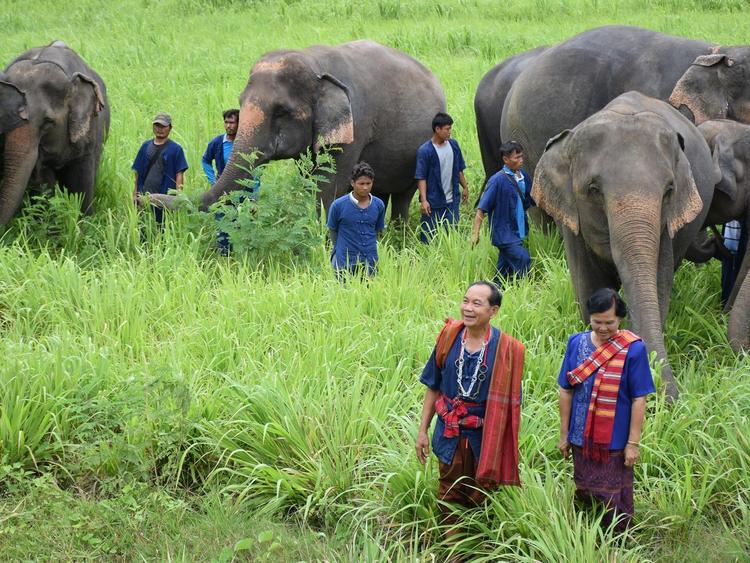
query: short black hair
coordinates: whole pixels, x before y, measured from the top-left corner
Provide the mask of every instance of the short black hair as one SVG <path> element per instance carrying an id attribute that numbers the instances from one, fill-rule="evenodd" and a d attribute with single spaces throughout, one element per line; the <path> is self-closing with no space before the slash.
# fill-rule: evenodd
<path id="1" fill-rule="evenodd" d="M 235 108 L 231 108 L 224 111 L 222 115 L 223 115 L 223 119 L 226 119 L 231 117 L 234 116 L 239 120 L 239 116 L 240 110 Z"/>
<path id="2" fill-rule="evenodd" d="M 523 146 L 519 143 L 515 141 L 507 141 L 501 145 L 500 150 L 500 158 L 509 157 L 515 152 L 523 153 L 524 151 Z"/>
<path id="3" fill-rule="evenodd" d="M 467 290 L 475 286 L 485 286 L 490 289 L 490 293 L 489 302 L 490 306 L 495 306 L 500 307 L 501 305 L 503 295 L 496 285 L 494 283 L 484 280 L 480 280 L 470 284 Z"/>
<path id="4" fill-rule="evenodd" d="M 615 313 L 617 317 L 622 318 L 626 317 L 627 313 L 627 307 L 624 301 L 620 296 L 617 291 L 611 288 L 600 288 L 590 295 L 587 301 L 586 306 L 588 315 L 606 312 L 614 305 L 615 309 Z"/>
<path id="5" fill-rule="evenodd" d="M 441 128 L 453 124 L 453 119 L 449 114 L 442 112 L 438 112 L 434 117 L 432 121 L 432 127 L 433 133 L 436 128 Z"/>
<path id="6" fill-rule="evenodd" d="M 351 174 L 351 180 L 356 182 L 356 179 L 364 176 L 369 178 L 374 181 L 375 175 L 373 168 L 366 162 L 363 161 L 356 164 L 353 168 Z"/>

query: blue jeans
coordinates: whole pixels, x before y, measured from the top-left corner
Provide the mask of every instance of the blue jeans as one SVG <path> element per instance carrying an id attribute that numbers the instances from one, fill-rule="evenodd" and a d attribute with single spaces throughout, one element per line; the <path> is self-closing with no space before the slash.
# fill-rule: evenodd
<path id="1" fill-rule="evenodd" d="M 531 262 L 529 253 L 520 240 L 519 242 L 509 245 L 498 247 L 499 253 L 497 264 L 497 271 L 496 278 L 508 278 L 513 276 L 517 276 L 521 277 L 527 274 L 530 268 Z"/>
<path id="2" fill-rule="evenodd" d="M 421 215 L 421 225 L 420 240 L 426 244 L 433 238 L 437 230 L 438 225 L 442 225 L 446 229 L 457 224 L 459 219 L 459 209 L 460 201 L 455 201 L 445 207 L 437 208 L 431 208 L 430 215 Z"/>

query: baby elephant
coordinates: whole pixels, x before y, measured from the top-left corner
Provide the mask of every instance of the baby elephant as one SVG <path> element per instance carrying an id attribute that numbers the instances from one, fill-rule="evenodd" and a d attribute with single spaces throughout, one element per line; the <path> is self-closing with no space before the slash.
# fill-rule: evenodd
<path id="1" fill-rule="evenodd" d="M 734 121 L 721 119 L 705 121 L 698 128 L 703 135 L 718 162 L 721 173 L 706 220 L 706 225 L 715 225 L 725 223 L 735 219 L 744 220 L 745 229 L 750 227 L 750 126 Z M 750 266 L 750 252 L 746 251 L 731 294 L 726 305 L 730 312 L 728 327 L 728 336 L 733 349 L 737 350 L 750 348 L 750 277 L 748 273 Z"/>
<path id="2" fill-rule="evenodd" d="M 82 211 L 91 212 L 95 179 L 110 118 L 105 86 L 99 75 L 91 69 L 81 57 L 61 41 L 55 41 L 50 45 L 26 51 L 10 63 L 0 74 L 0 135 L 4 136 L 4 162 L 0 184 L 0 227 L 4 227 L 19 209 L 27 186 L 53 185 L 59 183 L 70 191 L 82 194 Z"/>
<path id="3" fill-rule="evenodd" d="M 583 304 L 593 291 L 601 287 L 622 287 L 631 309 L 631 328 L 642 337 L 649 350 L 666 360 L 666 353 L 662 329 L 667 315 L 674 271 L 704 222 L 719 175 L 718 166 L 698 129 L 669 104 L 636 92 L 627 92 L 571 130 L 566 130 L 549 141 L 535 171 L 532 197 L 559 225 L 564 241 L 568 263 L 578 302 Z M 677 388 L 670 368 L 666 364 L 661 374 L 670 398 L 677 398 Z"/>

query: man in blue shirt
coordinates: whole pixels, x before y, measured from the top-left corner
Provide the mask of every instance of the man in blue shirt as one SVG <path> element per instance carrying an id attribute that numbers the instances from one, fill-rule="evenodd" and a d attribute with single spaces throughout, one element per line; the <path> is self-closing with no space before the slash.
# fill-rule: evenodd
<path id="1" fill-rule="evenodd" d="M 143 143 L 138 152 L 131 168 L 135 171 L 135 177 L 133 198 L 136 204 L 139 200 L 139 194 L 150 193 L 166 194 L 170 190 L 174 189 L 181 190 L 184 183 L 184 173 L 188 166 L 182 147 L 177 143 L 168 138 L 172 129 L 172 120 L 170 115 L 162 112 L 157 114 L 152 121 L 152 126 L 154 138 Z M 154 207 L 155 220 L 159 223 L 163 221 L 162 209 Z"/>
<path id="2" fill-rule="evenodd" d="M 225 130 L 225 134 L 217 136 L 209 142 L 202 158 L 202 166 L 209 184 L 213 186 L 218 178 L 223 172 L 232 150 L 232 147 L 238 130 L 239 114 L 239 109 L 229 109 L 223 112 L 223 118 Z M 213 168 L 215 163 L 216 169 Z"/>
<path id="3" fill-rule="evenodd" d="M 505 278 L 516 275 L 524 276 L 530 268 L 530 255 L 523 243 L 528 233 L 528 222 L 525 210 L 535 205 L 531 197 L 532 180 L 523 169 L 523 147 L 518 143 L 511 141 L 501 145 L 500 152 L 504 167 L 490 178 L 479 202 L 474 222 L 471 241 L 474 246 L 478 242 L 482 223 L 485 215 L 490 214 L 491 243 L 498 248 L 497 278 Z"/>
<path id="4" fill-rule="evenodd" d="M 420 239 L 426 244 L 434 235 L 437 225 L 442 223 L 446 227 L 457 224 L 459 216 L 459 202 L 468 202 L 469 190 L 463 171 L 466 167 L 461 150 L 457 142 L 451 138 L 453 120 L 450 115 L 440 112 L 435 115 L 432 122 L 433 136 L 420 146 L 417 153 L 415 177 L 418 188 L 422 214 Z M 459 196 L 459 183 L 464 189 Z"/>
<path id="5" fill-rule="evenodd" d="M 373 275 L 378 260 L 377 247 L 377 237 L 384 229 L 385 206 L 382 200 L 371 194 L 374 181 L 374 171 L 366 162 L 361 162 L 354 166 L 351 176 L 352 192 L 335 200 L 328 211 L 327 225 L 333 245 L 331 263 L 339 280 L 344 272 L 353 273 L 364 267 L 368 275 Z"/>

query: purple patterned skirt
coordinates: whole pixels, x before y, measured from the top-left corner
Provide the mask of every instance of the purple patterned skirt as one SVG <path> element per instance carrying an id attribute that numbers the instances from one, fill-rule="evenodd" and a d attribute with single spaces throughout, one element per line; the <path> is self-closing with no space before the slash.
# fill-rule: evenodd
<path id="1" fill-rule="evenodd" d="M 631 523 L 634 511 L 633 498 L 633 469 L 625 467 L 623 450 L 610 450 L 609 455 L 609 460 L 605 463 L 594 461 L 584 457 L 582 448 L 573 445 L 574 478 L 576 489 L 576 501 L 589 506 L 601 502 L 607 509 L 602 521 L 602 527 L 607 527 L 616 519 L 615 529 L 619 532 L 624 531 Z"/>

